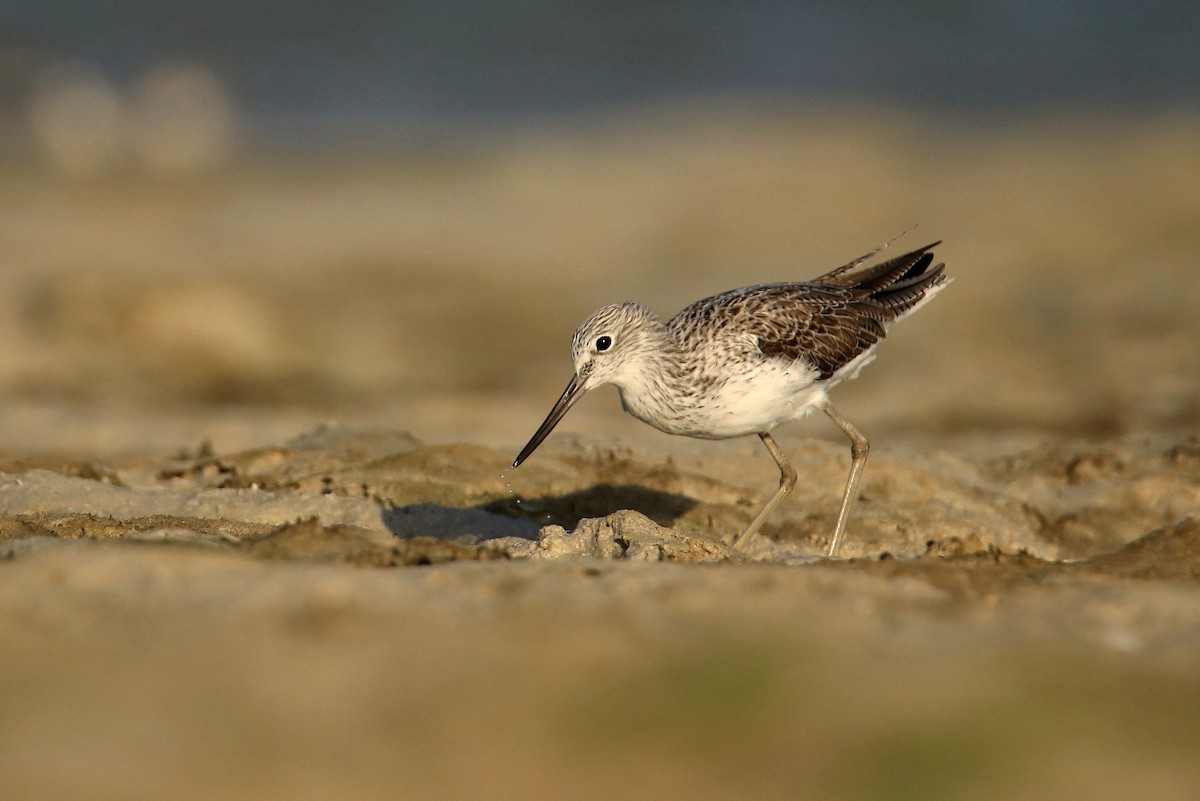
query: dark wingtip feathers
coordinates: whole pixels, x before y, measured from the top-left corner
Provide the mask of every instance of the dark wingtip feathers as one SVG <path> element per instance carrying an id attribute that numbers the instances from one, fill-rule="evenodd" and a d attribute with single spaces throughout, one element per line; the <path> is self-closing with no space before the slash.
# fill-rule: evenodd
<path id="1" fill-rule="evenodd" d="M 932 249 L 941 244 L 940 240 L 884 262 L 849 274 L 840 270 L 829 274 L 835 278 L 832 282 L 849 290 L 859 303 L 873 304 L 886 311 L 892 319 L 898 318 L 915 307 L 932 289 L 946 282 L 944 261 L 935 264 Z"/>

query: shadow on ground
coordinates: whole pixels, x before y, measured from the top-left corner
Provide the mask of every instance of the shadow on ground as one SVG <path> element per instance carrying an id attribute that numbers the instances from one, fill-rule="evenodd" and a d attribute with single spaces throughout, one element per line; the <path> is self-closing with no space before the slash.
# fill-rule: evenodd
<path id="1" fill-rule="evenodd" d="M 568 529 L 575 528 L 582 519 L 604 517 L 621 510 L 637 510 L 660 526 L 669 527 L 700 504 L 696 500 L 683 495 L 638 485 L 601 483 L 578 491 L 529 499 L 514 495 L 483 504 L 480 509 L 509 518 L 533 521 L 539 526 L 558 525 Z"/>

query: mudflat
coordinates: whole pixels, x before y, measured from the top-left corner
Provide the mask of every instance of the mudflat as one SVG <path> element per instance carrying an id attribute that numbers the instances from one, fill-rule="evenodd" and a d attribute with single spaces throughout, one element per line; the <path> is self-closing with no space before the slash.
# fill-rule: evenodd
<path id="1" fill-rule="evenodd" d="M 1200 421 L 1199 122 L 1186 118 L 1032 120 L 987 128 L 839 109 L 792 115 L 714 108 L 637 114 L 438 148 L 408 144 L 284 163 L 256 157 L 186 180 L 133 174 L 76 182 L 9 165 L 0 177 L 7 201 L 0 222 L 0 515 L 0 769 L 6 798 L 90 798 L 1191 798 L 1200 779 Z M 957 279 L 931 306 L 896 327 L 862 376 L 835 389 L 834 400 L 874 446 L 840 560 L 823 559 L 850 456 L 843 436 L 821 417 L 776 432 L 802 478 L 749 554 L 728 545 L 774 488 L 778 473 L 756 439 L 705 443 L 664 436 L 622 415 L 614 392 L 589 395 L 521 469 L 505 470 L 566 380 L 568 336 L 593 307 L 634 298 L 667 316 L 702 295 L 749 283 L 810 277 L 869 250 L 915 222 Z"/>

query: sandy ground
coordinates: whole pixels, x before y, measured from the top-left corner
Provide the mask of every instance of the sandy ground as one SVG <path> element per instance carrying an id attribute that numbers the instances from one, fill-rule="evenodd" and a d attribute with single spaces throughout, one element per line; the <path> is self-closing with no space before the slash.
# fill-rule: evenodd
<path id="1" fill-rule="evenodd" d="M 1200 777 L 1200 270 L 1200 121 L 1188 117 L 1031 119 L 992 127 L 841 109 L 799 113 L 734 105 L 607 116 L 453 142 L 247 158 L 216 173 L 180 180 L 131 173 L 79 182 L 15 162 L 0 169 L 0 654 L 0 768 L 5 798 L 764 798 L 1194 798 Z M 841 560 L 822 560 L 849 460 L 845 441 L 823 418 L 794 423 L 779 434 L 802 480 L 749 554 L 726 545 L 775 485 L 775 469 L 757 441 L 701 442 L 669 438 L 621 415 L 613 392 L 586 399 L 522 469 L 504 470 L 566 382 L 569 333 L 595 306 L 635 297 L 666 314 L 707 293 L 755 282 L 812 276 L 918 224 L 904 244 L 938 238 L 955 285 L 892 333 L 875 363 L 834 398 L 874 445 Z"/>

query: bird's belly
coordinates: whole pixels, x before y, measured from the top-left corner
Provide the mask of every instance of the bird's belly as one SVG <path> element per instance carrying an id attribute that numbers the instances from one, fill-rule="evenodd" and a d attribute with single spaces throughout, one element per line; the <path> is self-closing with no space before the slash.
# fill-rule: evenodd
<path id="1" fill-rule="evenodd" d="M 724 439 L 769 431 L 782 423 L 803 415 L 816 404 L 825 399 L 825 387 L 815 379 L 812 369 L 796 363 L 780 363 L 726 379 L 702 392 L 684 393 L 671 399 L 621 392 L 623 407 L 634 417 L 667 433 L 706 439 Z"/>

